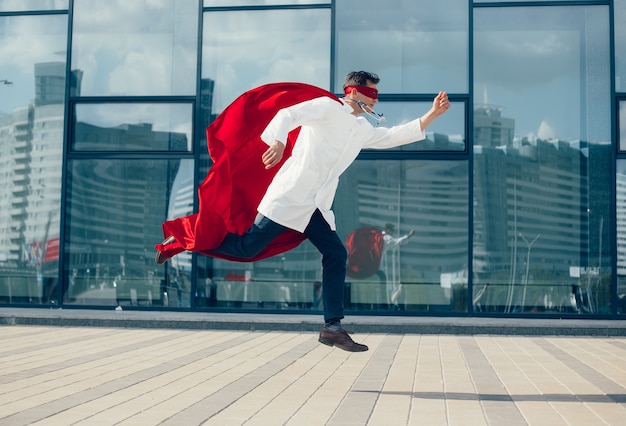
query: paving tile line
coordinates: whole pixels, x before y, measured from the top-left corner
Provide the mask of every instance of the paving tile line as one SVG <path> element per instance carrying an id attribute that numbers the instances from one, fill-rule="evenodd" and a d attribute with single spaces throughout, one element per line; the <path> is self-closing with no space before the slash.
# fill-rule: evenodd
<path id="1" fill-rule="evenodd" d="M 64 368 L 82 365 L 100 359 L 105 358 L 111 355 L 116 355 L 122 352 L 127 352 L 136 349 L 140 349 L 146 346 L 170 341 L 172 336 L 159 336 L 146 341 L 136 342 L 106 350 L 93 353 L 88 355 L 82 354 L 78 357 L 68 360 L 51 363 L 47 363 L 39 367 L 23 369 L 16 373 L 6 374 L 0 374 L 0 384 L 5 384 L 31 377 L 35 377 Z M 17 354 L 24 354 L 49 348 L 63 348 L 63 345 L 78 342 L 89 344 L 91 339 L 97 342 L 104 337 L 101 335 L 95 335 L 85 341 L 81 338 L 75 339 L 65 339 L 57 343 L 50 343 L 29 348 L 28 352 L 16 351 Z M 108 337 L 116 337 L 114 336 L 105 336 Z"/>
<path id="2" fill-rule="evenodd" d="M 181 424 L 190 425 L 199 425 L 206 421 L 242 397 L 279 372 L 283 370 L 319 345 L 316 339 L 311 339 L 302 344 L 297 346 L 255 370 L 253 374 L 246 375 L 225 386 L 218 392 L 206 397 L 160 423 L 163 426 L 180 426 Z"/>
<path id="3" fill-rule="evenodd" d="M 48 403 L 30 408 L 0 419 L 0 424 L 9 424 L 13 426 L 28 425 L 32 423 L 96 400 L 103 397 L 138 384 L 150 377 L 154 377 L 171 370 L 171 364 L 161 363 L 146 369 L 141 369 L 131 374 L 90 388 L 81 392 L 71 394 Z M 181 363 L 188 363 L 201 359 L 229 348 L 259 337 L 253 333 L 246 333 L 229 340 L 185 356 Z M 136 345 L 131 345 L 124 350 L 132 350 Z"/>
<path id="4" fill-rule="evenodd" d="M 312 350 L 306 353 L 291 364 L 253 388 L 241 398 L 227 406 L 204 423 L 205 426 L 214 426 L 253 424 L 277 424 L 301 426 L 311 424 L 311 420 L 315 419 L 318 425 L 331 416 L 334 409 L 328 401 L 334 395 L 345 393 L 336 388 L 337 380 L 336 372 L 348 363 L 354 368 L 352 354 L 315 343 Z M 314 343 L 317 338 L 308 337 Z"/>
<path id="5" fill-rule="evenodd" d="M 519 410 L 495 371 L 488 360 L 474 337 L 460 336 L 458 341 L 465 358 L 468 369 L 475 386 L 478 398 L 483 408 L 484 414 L 490 424 L 495 425 L 527 425 L 525 418 Z"/>
<path id="6" fill-rule="evenodd" d="M 190 408 L 210 395 L 229 396 L 222 393 L 225 388 L 232 390 L 229 386 L 241 377 L 256 376 L 264 364 L 282 355 L 286 349 L 299 344 L 305 340 L 309 340 L 310 336 L 294 336 L 289 333 L 256 333 L 256 339 L 232 347 L 220 354 L 191 362 L 182 363 L 157 377 L 151 377 L 135 389 L 137 396 L 125 392 L 133 400 L 126 400 L 118 398 L 114 401 L 108 401 L 107 409 L 89 417 L 89 424 L 101 424 L 105 422 L 136 425 L 162 424 L 172 418 L 178 417 L 181 425 L 194 425 Z M 215 401 L 217 407 L 223 407 L 224 401 L 217 397 Z"/>
<path id="7" fill-rule="evenodd" d="M 341 426 L 352 424 L 363 425 L 367 424 L 385 384 L 388 375 L 393 363 L 399 347 L 402 341 L 402 336 L 396 335 L 389 335 L 384 338 L 369 362 L 353 385 L 349 393 L 344 397 L 333 415 L 327 424 L 330 426 L 334 425 Z"/>
<path id="8" fill-rule="evenodd" d="M 602 424 L 613 425 L 622 424 L 626 411 L 620 401 L 624 400 L 624 387 L 583 361 L 583 357 L 608 372 L 612 366 L 619 369 L 619 377 L 623 379 L 620 356 L 614 357 L 611 349 L 611 339 L 546 337 L 511 338 L 491 336 L 488 340 L 480 340 L 480 345 L 490 364 L 500 377 L 501 382 L 506 384 L 508 392 L 513 388 L 512 399 L 529 424 Z M 603 343 L 602 347 L 593 345 L 594 340 Z M 586 353 L 585 345 L 593 350 Z M 613 359 L 614 363 L 609 363 L 607 356 Z M 596 394 L 594 390 L 608 394 Z M 608 393 L 615 392 L 614 396 Z"/>
<path id="9" fill-rule="evenodd" d="M 565 365 L 574 371 L 584 379 L 598 388 L 606 395 L 606 399 L 601 396 L 585 396 L 587 397 L 578 396 L 577 400 L 583 402 L 604 402 L 608 399 L 615 403 L 620 404 L 626 407 L 626 388 L 570 354 L 559 348 L 553 343 L 545 339 L 533 339 L 532 341 Z"/>

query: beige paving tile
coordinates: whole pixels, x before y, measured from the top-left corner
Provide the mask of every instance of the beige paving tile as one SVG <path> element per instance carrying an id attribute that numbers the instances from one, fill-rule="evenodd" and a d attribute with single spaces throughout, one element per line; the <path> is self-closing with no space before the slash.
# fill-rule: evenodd
<path id="1" fill-rule="evenodd" d="M 373 425 L 404 425 L 408 423 L 410 417 L 411 409 L 414 397 L 414 388 L 415 378 L 418 360 L 418 354 L 420 342 L 420 336 L 404 336 L 393 360 L 393 362 L 385 381 L 369 421 Z"/>
<path id="2" fill-rule="evenodd" d="M 8 326 L 0 328 L 0 424 L 12 426 L 25 425 L 199 425 L 382 425 L 561 425 L 622 425 L 626 414 L 626 341 L 622 338 L 362 334 L 354 337 L 370 346 L 369 352 L 353 354 L 318 344 L 316 333 L 131 329 Z"/>
<path id="3" fill-rule="evenodd" d="M 186 366 L 182 366 L 152 379 L 142 383 L 141 398 L 134 398 L 133 403 L 139 407 L 127 410 L 141 418 L 141 412 L 151 409 L 159 400 L 167 401 L 170 408 L 170 416 L 181 412 L 192 405 L 219 391 L 239 378 L 254 371 L 260 366 L 279 355 L 297 342 L 288 334 L 281 335 L 277 333 L 268 339 L 263 339 L 262 333 L 255 339 L 206 358 L 200 359 Z"/>
<path id="4" fill-rule="evenodd" d="M 10 396 L 22 404 L 29 401 L 34 405 L 52 401 L 81 392 L 94 387 L 126 376 L 131 373 L 157 365 L 161 364 L 164 358 L 160 359 L 153 354 L 159 354 L 159 350 L 164 351 L 159 355 L 168 357 L 177 350 L 177 346 L 181 343 L 181 339 L 175 339 L 147 348 L 140 348 L 111 356 L 104 356 L 93 361 L 71 366 L 70 360 L 64 361 L 70 365 L 66 367 L 61 365 L 55 370 L 25 380 L 21 383 L 13 383 L 9 384 L 22 385 L 20 391 L 14 391 Z M 2 407 L 5 413 L 12 413 L 12 405 L 1 398 L 5 395 L 0 396 L 0 402 L 5 403 Z M 55 365 L 60 358 L 51 357 L 48 361 Z M 75 353 L 80 353 L 83 349 L 79 346 L 72 348 Z"/>
<path id="5" fill-rule="evenodd" d="M 215 365 L 207 359 L 200 360 L 160 375 L 146 382 L 140 389 L 136 389 L 138 396 L 117 406 L 115 412 L 123 411 L 126 417 L 138 416 L 158 405 L 166 403 L 176 396 L 193 391 L 195 395 L 205 397 L 216 391 L 216 387 L 207 386 L 207 376 L 214 382 L 222 380 L 236 379 L 252 372 L 264 364 L 305 340 L 306 336 L 295 336 L 291 334 L 286 334 L 264 343 L 259 343 L 256 356 L 250 357 L 244 353 L 229 357 L 228 361 L 232 362 L 237 359 L 246 360 L 230 369 L 225 369 L 219 376 L 211 375 L 215 373 L 206 375 L 198 373 L 203 370 L 208 372 Z M 110 413 L 104 412 L 92 417 L 92 421 L 98 423 L 112 418 Z M 184 410 L 185 405 L 173 405 L 179 412 Z M 119 421 L 125 420 L 120 417 Z M 163 417 L 161 421 L 168 417 Z"/>
<path id="6" fill-rule="evenodd" d="M 286 369 L 275 375 L 217 414 L 205 424 L 210 425 L 233 424 L 242 424 L 253 417 L 262 410 L 266 410 L 272 405 L 279 407 L 283 413 L 276 412 L 276 421 L 289 419 L 311 396 L 315 391 L 332 372 L 329 368 L 328 362 L 332 352 L 324 347 L 318 347 L 299 359 Z"/>

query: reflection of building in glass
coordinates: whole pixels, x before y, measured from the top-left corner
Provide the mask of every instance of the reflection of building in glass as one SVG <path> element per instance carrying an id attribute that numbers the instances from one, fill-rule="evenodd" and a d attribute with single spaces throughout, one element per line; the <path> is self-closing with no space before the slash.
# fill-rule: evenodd
<path id="1" fill-rule="evenodd" d="M 0 262 L 10 262 L 15 268 L 21 260 L 23 247 L 26 245 L 25 226 L 28 205 L 27 200 L 31 178 L 30 171 L 30 156 L 32 152 L 32 135 L 34 111 L 34 106 L 17 107 L 10 114 L 0 117 L 0 237 Z"/>
<path id="2" fill-rule="evenodd" d="M 590 158 L 604 165 L 609 153 L 603 145 L 539 139 L 531 144 L 526 140 L 513 144 L 514 119 L 501 117 L 502 108 L 482 105 L 474 108 L 475 131 L 474 166 L 474 271 L 480 275 L 500 270 L 509 271 L 525 261 L 526 242 L 540 236 L 532 247 L 534 268 L 543 270 L 555 277 L 569 278 L 569 267 L 598 267 L 600 262 L 611 263 L 608 251 L 604 261 L 598 253 L 602 251 L 602 244 L 608 250 L 608 229 L 602 229 L 606 218 L 596 212 L 607 212 L 609 174 L 590 163 Z"/>
<path id="3" fill-rule="evenodd" d="M 33 104 L 17 108 L 10 114 L 0 117 L 0 143 L 2 170 L 0 177 L 0 199 L 4 200 L 0 205 L 0 261 L 9 261 L 21 264 L 40 264 L 48 246 L 48 240 L 58 244 L 59 228 L 59 211 L 61 188 L 61 167 L 63 147 L 63 136 L 65 85 L 65 63 L 61 62 L 35 63 L 35 98 Z M 32 244 L 41 247 L 40 254 L 33 256 Z M 56 255 L 47 257 L 47 261 L 56 260 Z"/>
<path id="4" fill-rule="evenodd" d="M 202 181 L 205 177 L 212 162 L 209 156 L 205 130 L 208 125 L 214 121 L 217 115 L 213 115 L 213 104 L 215 80 L 211 79 L 201 79 L 200 98 L 200 107 L 201 111 L 200 116 L 202 132 L 196 135 L 200 149 L 200 161 L 198 169 L 199 177 L 199 181 Z"/>
<path id="5" fill-rule="evenodd" d="M 200 103 L 201 112 L 200 116 L 201 120 L 201 126 L 204 130 L 215 118 L 212 113 L 212 105 L 214 94 L 215 81 L 212 79 L 201 79 L 200 98 L 201 105 Z"/>
<path id="6" fill-rule="evenodd" d="M 168 150 L 177 151 L 187 151 L 187 145 L 182 145 L 182 141 L 186 142 L 187 138 L 186 134 L 167 132 L 153 131 L 153 123 L 127 124 L 123 124 L 118 126 L 106 128 L 79 121 L 75 126 L 75 143 L 74 147 L 83 150 L 108 151 L 117 149 L 126 150 L 145 150 L 147 146 L 152 150 L 157 150 L 164 151 Z"/>
<path id="7" fill-rule="evenodd" d="M 580 151 L 563 142 L 550 142 L 538 140 L 535 146 L 527 145 L 520 149 L 475 147 L 474 196 L 474 272 L 478 274 L 510 269 L 527 254 L 522 236 L 529 241 L 540 235 L 533 248 L 533 267 L 549 271 L 556 277 L 569 277 L 569 266 L 581 266 L 581 260 L 587 257 L 587 247 L 580 244 L 587 228 L 587 217 L 580 212 L 587 206 L 587 177 L 579 172 L 586 169 L 587 160 Z"/>
<path id="8" fill-rule="evenodd" d="M 66 248 L 69 266 L 68 271 L 77 270 L 75 279 L 71 280 L 66 296 L 68 302 L 88 294 L 90 290 L 96 289 L 102 292 L 116 285 L 120 287 L 131 281 L 154 292 L 150 295 L 156 300 L 160 298 L 153 252 L 148 250 L 162 234 L 161 226 L 165 211 L 168 207 L 168 196 L 162 188 L 169 188 L 183 161 L 145 160 L 140 161 L 105 159 L 92 160 L 78 160 L 70 163 L 71 186 L 68 199 L 69 213 L 70 244 Z M 160 141 L 175 150 L 185 150 L 188 143 L 186 135 L 152 131 L 151 126 L 128 126 L 131 138 Z M 104 128 L 84 125 L 82 129 L 85 140 L 112 140 L 116 138 L 124 139 L 123 126 Z M 180 186 L 180 190 L 174 193 L 174 205 L 188 203 L 189 184 Z M 87 129 L 95 134 L 84 134 Z"/>
<path id="9" fill-rule="evenodd" d="M 161 228 L 163 213 L 169 204 L 163 189 L 168 187 L 178 172 L 180 161 L 146 160 L 138 161 L 97 159 L 73 161 L 71 171 L 71 188 L 69 200 L 71 224 L 71 245 L 67 251 L 70 255 L 70 262 L 95 270 L 96 264 L 115 265 L 115 271 L 98 271 L 110 277 L 117 275 L 140 277 L 145 276 L 148 268 L 152 270 L 154 261 L 151 253 L 145 251 L 162 233 Z M 187 138 L 185 134 L 173 134 L 169 132 L 154 132 L 149 125 L 141 126 L 128 125 L 129 138 L 159 141 L 174 150 L 186 150 Z M 80 130 L 86 141 L 124 139 L 126 126 L 111 128 L 83 125 Z"/>
<path id="10" fill-rule="evenodd" d="M 335 202 L 335 210 L 342 212 L 337 222 L 338 229 L 346 234 L 361 226 L 372 226 L 382 228 L 387 223 L 395 224 L 399 234 L 404 234 L 410 229 L 416 230 L 412 242 L 402 246 L 400 264 L 411 270 L 400 271 L 402 280 L 415 280 L 439 284 L 441 273 L 467 269 L 468 243 L 467 239 L 468 213 L 467 199 L 468 187 L 466 162 L 441 163 L 417 161 L 411 162 L 358 162 L 358 172 L 346 174 L 341 180 L 341 196 Z"/>
<path id="11" fill-rule="evenodd" d="M 52 104 L 62 104 L 65 98 L 65 63 L 61 62 L 48 62 L 44 63 L 39 63 L 35 64 L 35 106 L 40 106 Z"/>
<path id="12" fill-rule="evenodd" d="M 63 148 L 65 83 L 65 63 L 61 62 L 35 63 L 34 79 L 35 97 L 32 104 L 15 108 L 11 113 L 0 117 L 0 242 L 0 263 L 5 271 L 19 271 L 19 282 L 7 282 L 12 297 L 26 297 L 44 301 L 53 296 L 51 281 L 56 281 L 59 244 L 62 157 Z"/>
<path id="13" fill-rule="evenodd" d="M 626 173 L 621 172 L 616 174 L 616 185 L 617 219 L 616 223 L 617 239 L 617 266 L 618 286 L 622 287 L 618 290 L 618 294 L 622 294 L 626 292 Z"/>
<path id="14" fill-rule="evenodd" d="M 492 105 L 481 105 L 474 108 L 474 145 L 488 147 L 509 146 L 513 143 L 515 121 L 510 118 L 506 118 L 501 115 L 503 108 Z"/>
<path id="15" fill-rule="evenodd" d="M 417 146 L 415 148 L 421 151 L 462 151 L 465 147 L 465 141 L 460 138 L 451 139 L 450 135 L 434 132 L 426 132 L 426 139 L 416 143 Z"/>
<path id="16" fill-rule="evenodd" d="M 612 256 L 610 248 L 610 243 L 614 230 L 611 225 L 612 221 L 609 213 L 613 208 L 611 186 L 607 183 L 613 180 L 613 172 L 607 163 L 611 157 L 611 142 L 589 144 L 581 142 L 580 148 L 587 159 L 587 168 L 582 174 L 588 174 L 588 187 L 586 191 L 588 207 L 587 211 L 588 221 L 588 267 L 602 268 L 606 271 L 610 270 L 612 263 Z"/>
<path id="17" fill-rule="evenodd" d="M 181 161 L 180 167 L 178 168 L 171 191 L 171 197 L 167 214 L 167 220 L 171 220 L 180 217 L 186 216 L 192 213 L 194 202 L 196 189 L 194 183 L 193 169 L 193 161 Z M 191 266 L 192 256 L 191 252 L 185 251 L 174 257 L 170 261 L 173 268 L 188 272 L 191 271 Z"/>
<path id="18" fill-rule="evenodd" d="M 486 124 L 478 132 L 474 154 L 474 272 L 476 277 L 485 281 L 507 279 L 512 283 L 528 280 L 529 276 L 519 277 L 524 272 L 534 271 L 545 282 L 577 284 L 578 276 L 572 272 L 611 264 L 609 245 L 609 189 L 602 183 L 609 181 L 609 170 L 602 166 L 610 156 L 609 145 L 539 139 L 532 143 L 526 140 L 513 144 L 512 135 L 513 120 L 503 118 L 489 107 L 487 112 L 480 107 L 474 110 L 483 123 L 489 123 L 487 117 L 495 117 L 490 126 Z M 507 127 L 506 133 L 498 130 Z M 590 159 L 599 163 L 594 165 Z"/>

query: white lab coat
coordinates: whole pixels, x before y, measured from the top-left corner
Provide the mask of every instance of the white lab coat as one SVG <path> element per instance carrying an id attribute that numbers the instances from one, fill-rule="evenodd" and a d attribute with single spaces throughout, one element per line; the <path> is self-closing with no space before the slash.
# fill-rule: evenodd
<path id="1" fill-rule="evenodd" d="M 318 208 L 332 230 L 336 230 L 335 219 L 331 209 L 340 176 L 355 159 L 363 148 L 390 148 L 422 140 L 425 136 L 418 118 L 405 124 L 389 128 L 372 126 L 366 118 L 352 115 L 352 107 L 344 103 L 340 103 L 327 97 L 320 97 L 280 110 L 270 122 L 260 137 L 266 144 L 271 145 L 276 141 L 286 142 L 289 131 L 301 126 L 301 130 L 291 156 L 283 165 L 272 181 L 258 207 L 259 212 L 273 221 L 296 231 L 304 232 L 314 211 Z"/>

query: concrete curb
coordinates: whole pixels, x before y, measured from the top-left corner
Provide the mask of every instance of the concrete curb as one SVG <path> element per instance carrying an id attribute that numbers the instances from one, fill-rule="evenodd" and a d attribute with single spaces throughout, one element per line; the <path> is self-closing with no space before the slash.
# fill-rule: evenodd
<path id="1" fill-rule="evenodd" d="M 113 327 L 159 329 L 219 330 L 317 332 L 321 326 L 321 319 L 319 315 L 214 313 L 136 311 L 6 308 L 0 311 L 0 325 L 76 327 Z M 485 318 L 378 316 L 350 316 L 343 321 L 344 327 L 358 333 L 405 334 L 489 335 L 581 336 L 613 337 L 626 336 L 626 321 L 617 320 L 508 318 Z"/>

